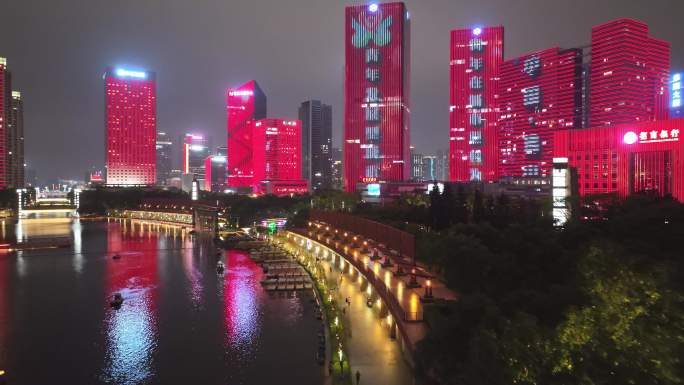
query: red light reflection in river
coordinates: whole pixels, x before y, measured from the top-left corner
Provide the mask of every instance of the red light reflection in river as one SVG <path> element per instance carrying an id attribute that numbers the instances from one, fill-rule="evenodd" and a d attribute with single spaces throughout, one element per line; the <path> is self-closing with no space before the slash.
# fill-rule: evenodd
<path id="1" fill-rule="evenodd" d="M 155 231 L 143 231 L 142 226 L 121 226 L 111 223 L 107 230 L 107 280 L 106 301 L 104 305 L 108 307 L 105 324 L 107 342 L 105 365 L 103 376 L 105 381 L 120 384 L 139 384 L 154 376 L 152 361 L 157 342 L 156 334 L 157 324 L 156 304 L 157 298 L 157 255 L 158 237 Z M 108 308 L 113 295 L 118 292 L 122 294 L 124 302 L 119 310 Z M 117 253 L 122 257 L 116 260 L 111 257 Z"/>
<path id="2" fill-rule="evenodd" d="M 258 305 L 260 301 L 259 296 L 264 295 L 260 283 L 262 274 L 261 270 L 248 256 L 245 252 L 235 250 L 225 251 L 225 260 L 226 270 L 224 276 L 224 304 L 226 333 L 225 340 L 226 348 L 233 350 L 244 357 L 254 352 L 253 347 L 260 328 L 260 318 Z"/>

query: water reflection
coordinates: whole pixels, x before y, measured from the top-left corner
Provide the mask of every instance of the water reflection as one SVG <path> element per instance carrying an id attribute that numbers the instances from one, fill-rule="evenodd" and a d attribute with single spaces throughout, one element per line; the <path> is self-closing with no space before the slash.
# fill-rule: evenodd
<path id="1" fill-rule="evenodd" d="M 200 259 L 194 259 L 193 256 L 195 252 L 191 238 L 187 238 L 183 241 L 182 261 L 185 274 L 190 284 L 190 288 L 191 292 L 190 295 L 193 306 L 196 309 L 200 307 L 202 303 L 202 294 L 203 288 L 202 284 L 203 278 L 201 271 L 195 264 Z"/>
<path id="2" fill-rule="evenodd" d="M 226 272 L 224 276 L 224 302 L 226 331 L 225 340 L 225 345 L 238 352 L 244 358 L 253 354 L 254 342 L 260 326 L 260 319 L 258 309 L 259 298 L 261 291 L 258 286 L 262 275 L 258 266 L 254 264 L 244 252 L 238 251 L 226 251 Z"/>
<path id="3" fill-rule="evenodd" d="M 71 229 L 73 236 L 73 264 L 74 270 L 79 274 L 83 272 L 83 267 L 82 242 L 82 228 L 81 223 L 79 219 L 75 219 L 72 224 Z"/>
<path id="4" fill-rule="evenodd" d="M 157 256 L 157 234 L 144 237 L 142 233 L 127 233 L 124 228 L 111 224 L 107 229 L 107 274 L 108 286 L 106 292 L 106 305 L 110 301 L 114 293 L 121 293 L 124 299 L 124 305 L 118 310 L 108 308 L 105 322 L 107 342 L 103 379 L 121 384 L 136 384 L 144 382 L 154 375 L 153 356 L 156 346 L 157 316 L 156 312 Z M 119 254 L 121 259 L 112 259 L 113 254 Z"/>
<path id="5" fill-rule="evenodd" d="M 6 254 L 0 254 L 0 369 L 5 368 L 8 357 L 4 356 L 6 351 L 3 347 L 9 345 L 8 337 L 9 333 L 8 331 L 9 327 L 9 319 L 8 288 L 8 281 L 9 277 L 6 260 L 7 256 Z"/>

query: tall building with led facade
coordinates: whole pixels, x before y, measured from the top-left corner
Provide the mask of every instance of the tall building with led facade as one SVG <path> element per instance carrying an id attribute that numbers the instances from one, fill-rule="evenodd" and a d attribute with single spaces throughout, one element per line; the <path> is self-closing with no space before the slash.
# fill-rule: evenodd
<path id="1" fill-rule="evenodd" d="M 113 186 L 153 185 L 156 181 L 156 83 L 154 72 L 129 70 L 121 68 L 108 68 L 104 76 L 105 88 L 105 127 L 106 149 L 106 184 Z"/>
<path id="2" fill-rule="evenodd" d="M 309 190 L 307 182 L 301 178 L 301 122 L 297 120 L 290 120 L 269 118 L 252 122 L 253 163 L 254 167 L 253 186 L 253 192 L 257 194 L 269 193 L 279 195 L 294 193 L 305 193 Z"/>
<path id="3" fill-rule="evenodd" d="M 594 127 L 666 119 L 668 115 L 668 92 L 670 49 L 669 43 L 648 36 L 648 26 L 638 21 L 627 19 L 619 19 L 592 28 L 591 55 L 590 125 Z"/>
<path id="4" fill-rule="evenodd" d="M 226 187 L 226 163 L 227 159 L 226 156 L 217 154 L 208 156 L 205 160 L 205 168 L 204 184 L 203 188 L 207 191 L 218 192 L 223 192 Z"/>
<path id="5" fill-rule="evenodd" d="M 24 135 L 23 112 L 23 100 L 19 91 L 11 91 L 11 107 L 7 124 L 7 149 L 8 181 L 9 186 L 17 188 L 22 188 L 25 184 L 25 179 L 24 172 L 25 168 L 24 149 Z"/>
<path id="6" fill-rule="evenodd" d="M 228 186 L 234 188 L 249 187 L 253 185 L 254 169 L 252 155 L 252 125 L 254 121 L 266 118 L 267 112 L 267 104 L 266 97 L 256 81 L 252 80 L 236 88 L 228 89 L 227 94 L 227 139 L 228 157 L 227 161 L 228 175 Z"/>
<path id="7" fill-rule="evenodd" d="M 470 29 L 459 29 L 451 31 L 450 70 L 450 180 L 459 182 L 476 181 L 494 182 L 498 180 L 498 148 L 497 121 L 499 113 L 498 108 L 498 91 L 499 69 L 504 57 L 504 29 L 500 26 L 495 27 L 477 27 Z"/>
<path id="8" fill-rule="evenodd" d="M 406 181 L 410 175 L 409 142 L 409 117 L 410 29 L 409 14 L 403 2 L 350 6 L 345 9 L 345 53 L 346 57 L 345 76 L 344 158 L 345 191 L 355 191 L 359 183 Z"/>
<path id="9" fill-rule="evenodd" d="M 301 103 L 298 112 L 302 127 L 302 178 L 310 181 L 312 189 L 330 189 L 332 184 L 332 106 L 325 104 L 318 100 L 309 100 Z"/>
<path id="10" fill-rule="evenodd" d="M 194 179 L 203 180 L 205 175 L 205 160 L 210 154 L 210 142 L 208 138 L 203 135 L 197 134 L 186 133 L 183 138 L 182 157 L 182 173 L 188 175 L 192 175 Z"/>
<path id="11" fill-rule="evenodd" d="M 499 93 L 499 172 L 500 178 L 514 183 L 547 184 L 551 176 L 553 155 L 553 138 L 556 131 L 582 127 L 582 53 L 580 49 L 568 49 L 550 48 L 503 62 L 500 68 Z"/>

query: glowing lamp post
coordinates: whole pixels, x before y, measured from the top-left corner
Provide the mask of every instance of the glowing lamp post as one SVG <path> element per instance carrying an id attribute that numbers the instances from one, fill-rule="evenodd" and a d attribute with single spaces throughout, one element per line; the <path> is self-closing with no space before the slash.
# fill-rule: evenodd
<path id="1" fill-rule="evenodd" d="M 417 282 L 416 269 L 414 268 L 412 268 L 410 276 L 410 280 L 408 285 L 407 286 L 411 288 L 419 288 L 420 286 L 421 285 Z"/>
<path id="2" fill-rule="evenodd" d="M 432 289 L 431 280 L 427 279 L 425 289 L 425 293 L 424 297 L 427 299 L 433 298 Z"/>

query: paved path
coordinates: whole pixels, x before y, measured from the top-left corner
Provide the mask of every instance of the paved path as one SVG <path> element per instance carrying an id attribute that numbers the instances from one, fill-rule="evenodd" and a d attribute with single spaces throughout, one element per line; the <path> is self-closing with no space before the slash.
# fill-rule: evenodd
<path id="1" fill-rule="evenodd" d="M 389 385 L 410 385 L 414 384 L 412 372 L 402 355 L 398 341 L 389 338 L 389 327 L 380 319 L 377 307 L 369 308 L 366 304 L 367 295 L 365 290 L 361 291 L 356 275 L 352 278 L 347 274 L 341 274 L 339 270 L 339 260 L 331 273 L 329 261 L 322 261 L 331 288 L 340 285 L 336 291 L 336 301 L 341 306 L 345 304 L 345 298 L 350 298 L 351 305 L 347 307 L 344 323 L 351 332 L 347 338 L 352 377 L 358 370 L 361 375 L 360 384 Z M 340 275 L 344 276 L 340 282 Z M 356 384 L 355 377 L 353 383 Z"/>

